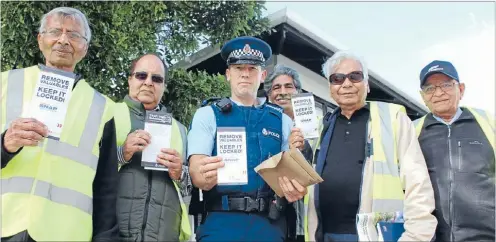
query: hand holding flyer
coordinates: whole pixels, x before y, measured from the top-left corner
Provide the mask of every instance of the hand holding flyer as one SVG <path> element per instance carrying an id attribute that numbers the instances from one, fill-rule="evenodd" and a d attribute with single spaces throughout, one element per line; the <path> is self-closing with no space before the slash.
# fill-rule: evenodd
<path id="1" fill-rule="evenodd" d="M 48 138 L 59 140 L 64 123 L 68 105 L 72 94 L 72 90 L 75 82 L 76 74 L 40 65 L 40 74 L 30 103 L 23 116 L 34 118 L 46 125 L 48 128 Z"/>
<path id="2" fill-rule="evenodd" d="M 300 128 L 302 132 L 305 139 L 319 138 L 317 116 L 316 117 L 314 97 L 312 93 L 301 93 L 299 94 L 293 95 L 292 99 L 292 103 L 294 115 L 294 119 L 296 127 Z"/>
<path id="3" fill-rule="evenodd" d="M 170 148 L 171 139 L 172 123 L 172 116 L 168 113 L 153 111 L 146 111 L 145 124 L 144 130 L 148 132 L 151 136 L 150 144 L 143 150 L 142 155 L 142 165 L 145 169 L 156 170 L 168 171 L 167 167 L 157 162 L 157 157 L 161 152 L 161 148 Z"/>
<path id="4" fill-rule="evenodd" d="M 221 156 L 225 166 L 218 169 L 218 185 L 243 185 L 248 183 L 247 170 L 246 135 L 245 128 L 242 127 L 217 128 L 217 156 Z"/>

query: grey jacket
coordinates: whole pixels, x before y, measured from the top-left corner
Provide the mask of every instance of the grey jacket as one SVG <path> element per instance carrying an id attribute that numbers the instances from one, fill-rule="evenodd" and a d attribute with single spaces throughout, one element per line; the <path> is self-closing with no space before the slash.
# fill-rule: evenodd
<path id="1" fill-rule="evenodd" d="M 179 198 L 172 181 L 167 172 L 159 171 L 145 170 L 141 165 L 141 153 L 135 153 L 131 160 L 122 166 L 119 172 L 120 176 L 118 191 L 117 206 L 117 220 L 119 227 L 119 236 L 121 241 L 179 241 L 180 228 L 181 222 L 181 210 Z M 144 124 L 145 110 L 142 104 L 133 100 L 126 96 L 124 101 L 128 106 L 131 116 L 131 132 L 137 129 L 144 129 Z M 182 194 L 187 196 L 189 179 L 187 168 L 183 170 L 182 183 L 176 182 L 182 189 Z M 166 112 L 165 107 L 160 106 L 156 109 Z M 122 148 L 118 150 L 122 153 Z"/>
<path id="2" fill-rule="evenodd" d="M 419 142 L 425 158 L 434 191 L 436 208 L 434 214 L 439 222 L 436 233 L 436 241 L 495 241 L 495 162 L 494 151 L 485 135 L 473 115 L 466 109 L 462 108 L 462 113 L 458 120 L 449 125 L 444 124 L 438 121 L 429 113 L 426 117 L 419 138 Z"/>

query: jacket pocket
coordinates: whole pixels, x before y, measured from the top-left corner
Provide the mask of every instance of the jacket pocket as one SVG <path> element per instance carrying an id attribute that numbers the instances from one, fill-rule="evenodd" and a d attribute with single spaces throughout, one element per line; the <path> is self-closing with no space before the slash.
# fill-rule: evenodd
<path id="1" fill-rule="evenodd" d="M 484 141 L 479 140 L 471 138 L 466 138 L 464 139 L 458 139 L 455 144 L 457 148 L 457 156 L 456 160 L 458 164 L 457 163 L 458 172 L 465 173 L 472 173 L 489 174 L 494 173 L 490 171 L 490 162 L 494 159 L 492 156 L 492 148 Z"/>
<path id="2" fill-rule="evenodd" d="M 119 227 L 120 236 L 127 237 L 131 236 L 131 230 L 132 228 L 131 223 L 131 219 L 132 213 L 137 211 L 132 211 L 133 196 L 134 190 L 134 174 L 131 172 L 123 172 L 121 171 L 119 175 L 118 193 L 116 207 L 117 222 Z"/>

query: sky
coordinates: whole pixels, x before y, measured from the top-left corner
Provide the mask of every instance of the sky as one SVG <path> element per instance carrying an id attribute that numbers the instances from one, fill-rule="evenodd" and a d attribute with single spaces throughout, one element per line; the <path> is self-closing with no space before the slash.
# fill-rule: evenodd
<path id="1" fill-rule="evenodd" d="M 284 7 L 335 40 L 339 45 L 356 53 L 364 59 L 369 69 L 377 73 L 385 79 L 423 104 L 419 91 L 420 87 L 419 73 L 422 68 L 433 60 L 446 60 L 452 62 L 458 72 L 461 82 L 465 83 L 466 89 L 461 105 L 479 108 L 495 113 L 495 84 L 496 80 L 495 69 L 495 24 L 496 4 L 492 2 L 278 2 L 266 1 L 266 14 L 274 13 Z"/>

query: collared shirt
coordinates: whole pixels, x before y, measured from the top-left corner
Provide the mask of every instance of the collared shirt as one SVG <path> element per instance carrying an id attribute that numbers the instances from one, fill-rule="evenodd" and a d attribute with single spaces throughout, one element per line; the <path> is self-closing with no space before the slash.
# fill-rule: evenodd
<path id="1" fill-rule="evenodd" d="M 456 113 L 454 117 L 451 119 L 449 123 L 444 120 L 441 118 L 433 114 L 433 117 L 438 121 L 447 125 L 450 125 L 456 121 L 461 116 L 462 112 L 463 112 L 461 108 L 458 108 Z"/>
<path id="2" fill-rule="evenodd" d="M 206 106 L 197 110 L 191 123 L 191 127 L 193 127 L 188 134 L 188 160 L 191 155 L 204 155 L 211 156 L 214 147 L 216 131 L 217 130 L 215 114 L 211 106 Z M 290 117 L 285 114 L 282 114 L 282 143 L 281 150 L 285 151 L 289 149 L 288 140 L 292 125 L 292 121 Z M 258 103 L 255 107 L 259 108 L 268 100 L 263 97 L 258 99 L 257 97 Z M 244 106 L 244 105 L 231 99 L 235 103 L 239 106 Z"/>
<path id="3" fill-rule="evenodd" d="M 364 107 L 354 112 L 349 119 L 341 113 L 337 118 L 329 147 L 326 162 L 322 174 L 324 181 L 319 187 L 321 196 L 320 200 L 323 223 L 323 229 L 324 233 L 350 234 L 356 234 L 356 215 L 359 205 L 360 189 L 362 170 L 365 158 L 366 127 L 370 116 L 370 112 L 368 106 Z"/>

